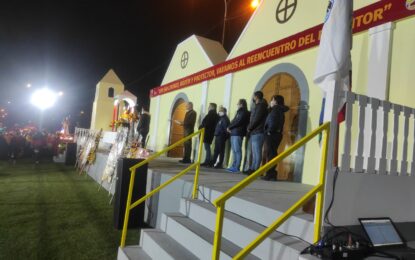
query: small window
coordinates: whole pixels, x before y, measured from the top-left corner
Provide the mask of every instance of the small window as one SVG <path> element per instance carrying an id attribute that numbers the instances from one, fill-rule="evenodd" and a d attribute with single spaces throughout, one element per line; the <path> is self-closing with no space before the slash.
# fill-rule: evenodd
<path id="1" fill-rule="evenodd" d="M 114 87 L 113 89 L 112 87 L 108 89 L 108 97 L 113 98 L 114 96 Z"/>

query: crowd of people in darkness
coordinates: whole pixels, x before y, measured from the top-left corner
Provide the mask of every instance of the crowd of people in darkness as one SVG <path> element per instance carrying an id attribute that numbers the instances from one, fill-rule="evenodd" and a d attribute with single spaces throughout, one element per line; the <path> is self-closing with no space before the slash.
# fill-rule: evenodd
<path id="1" fill-rule="evenodd" d="M 233 161 L 227 171 L 234 173 L 239 173 L 241 169 L 243 139 L 246 138 L 246 159 L 242 169 L 243 173 L 249 175 L 259 169 L 263 161 L 268 162 L 278 155 L 278 147 L 282 141 L 285 118 L 284 113 L 290 109 L 285 104 L 283 96 L 279 95 L 273 95 L 268 105 L 261 91 L 257 91 L 253 94 L 251 111 L 248 111 L 247 102 L 245 99 L 239 99 L 237 106 L 237 112 L 231 121 L 227 114 L 227 109 L 214 103 L 209 103 L 208 112 L 200 124 L 199 129 L 205 128 L 204 144 L 205 159 L 201 166 L 222 169 L 224 161 L 226 144 L 230 140 Z M 184 127 L 184 137 L 193 134 L 197 115 L 193 108 L 193 104 L 189 101 L 186 105 L 186 113 L 183 122 L 176 120 L 176 123 Z M 191 163 L 191 157 L 192 141 L 190 140 L 184 144 L 184 156 L 180 163 Z M 270 181 L 277 181 L 277 176 L 276 168 L 272 168 L 261 178 Z M 214 142 L 214 150 L 212 156 L 211 146 Z"/>
<path id="2" fill-rule="evenodd" d="M 9 130 L 4 129 L 0 134 L 0 160 L 8 160 L 14 164 L 20 159 L 27 158 L 33 158 L 34 163 L 38 164 L 43 160 L 51 160 L 53 156 L 58 154 L 58 149 L 60 134 L 58 133 L 50 133 L 46 131 L 41 131 L 34 129 L 29 130 L 16 128 Z"/>

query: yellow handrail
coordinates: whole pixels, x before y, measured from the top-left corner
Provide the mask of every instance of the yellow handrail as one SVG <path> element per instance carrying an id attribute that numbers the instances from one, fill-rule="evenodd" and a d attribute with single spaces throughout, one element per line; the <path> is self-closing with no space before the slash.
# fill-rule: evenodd
<path id="1" fill-rule="evenodd" d="M 145 160 L 133 166 L 129 169 L 131 172 L 130 180 L 125 213 L 120 247 L 124 247 L 126 242 L 127 230 L 129 218 L 129 214 L 131 210 L 158 192 L 162 189 L 193 169 L 195 168 L 195 173 L 193 189 L 192 196 L 193 199 L 197 199 L 197 192 L 199 173 L 202 148 L 205 132 L 204 128 L 182 139 L 159 152 L 152 155 Z M 173 149 L 183 143 L 189 140 L 195 136 L 200 135 L 198 151 L 198 157 L 196 162 L 195 162 L 179 173 L 153 190 L 148 193 L 138 200 L 131 204 L 133 185 L 136 173 L 136 169 L 148 163 L 154 159 L 167 152 Z"/>
<path id="2" fill-rule="evenodd" d="M 319 183 L 292 206 L 267 228 L 253 241 L 238 253 L 233 259 L 242 259 L 246 256 L 273 232 L 285 221 L 290 217 L 303 205 L 317 193 L 314 226 L 314 242 L 318 241 L 320 237 L 323 198 L 327 158 L 328 140 L 330 133 L 330 123 L 327 122 L 297 142 L 292 146 L 260 168 L 223 194 L 216 199 L 213 203 L 217 207 L 216 224 L 216 228 L 214 236 L 214 241 L 212 255 L 212 259 L 218 260 L 220 252 L 224 213 L 226 201 L 258 178 L 262 174 L 270 169 L 299 148 L 324 131 L 325 133 L 323 140 L 322 151 L 320 166 L 320 170 Z"/>

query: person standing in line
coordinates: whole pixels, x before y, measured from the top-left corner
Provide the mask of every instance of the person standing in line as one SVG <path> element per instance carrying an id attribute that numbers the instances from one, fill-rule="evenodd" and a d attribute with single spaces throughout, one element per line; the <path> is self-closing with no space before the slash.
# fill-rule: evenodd
<path id="1" fill-rule="evenodd" d="M 210 163 L 210 166 L 219 169 L 223 168 L 223 164 L 225 152 L 226 142 L 228 135 L 227 129 L 230 123 L 230 121 L 226 113 L 227 112 L 226 108 L 225 108 L 221 106 L 219 110 L 219 120 L 215 128 L 215 142 L 214 155 Z M 217 160 L 219 156 L 219 161 L 215 166 L 215 164 Z"/>
<path id="2" fill-rule="evenodd" d="M 230 133 L 231 137 L 230 142 L 231 140 L 231 146 L 233 157 L 233 162 L 230 168 L 227 169 L 227 171 L 235 173 L 239 172 L 241 162 L 242 158 L 242 142 L 243 138 L 246 134 L 247 130 L 247 127 L 249 123 L 249 113 L 247 109 L 247 103 L 245 99 L 240 99 L 237 105 L 238 107 L 237 113 L 227 129 L 228 133 Z"/>
<path id="3" fill-rule="evenodd" d="M 217 123 L 219 119 L 219 117 L 217 113 L 217 105 L 214 103 L 210 103 L 208 109 L 208 113 L 204 118 L 202 121 L 201 125 L 199 126 L 199 130 L 203 128 L 205 129 L 204 140 L 203 139 L 204 148 L 206 153 L 205 160 L 201 165 L 202 166 L 209 166 L 211 159 L 211 145 L 214 137 L 215 129 Z"/>
<path id="4" fill-rule="evenodd" d="M 262 158 L 262 151 L 264 139 L 264 134 L 263 130 L 265 122 L 267 115 L 267 104 L 263 97 L 263 93 L 260 91 L 256 91 L 253 96 L 253 103 L 255 103 L 255 107 L 251 112 L 250 122 L 248 126 L 248 131 L 250 135 L 251 144 L 252 150 L 252 163 L 250 169 L 244 173 L 249 175 L 256 171 L 260 166 Z"/>
<path id="5" fill-rule="evenodd" d="M 283 130 L 285 119 L 284 113 L 290 109 L 284 105 L 284 97 L 279 95 L 275 95 L 271 98 L 270 105 L 270 111 L 266 119 L 264 127 L 265 140 L 266 152 L 266 162 L 268 162 L 274 158 L 278 155 L 278 146 L 280 145 L 283 135 Z M 277 175 L 276 166 L 267 171 L 266 175 L 262 177 L 263 180 L 272 181 L 277 181 Z"/>
<path id="6" fill-rule="evenodd" d="M 174 121 L 177 123 L 182 126 L 183 126 L 184 130 L 184 137 L 186 137 L 192 134 L 193 134 L 196 120 L 197 114 L 193 109 L 193 104 L 192 102 L 188 102 L 187 104 L 186 102 L 186 113 L 183 122 L 176 120 Z M 191 162 L 191 161 L 192 139 L 190 139 L 184 143 L 184 155 L 183 159 L 178 162 L 183 163 L 187 164 L 191 163 Z"/>
<path id="7" fill-rule="evenodd" d="M 142 109 L 140 116 L 139 114 L 139 119 L 137 127 L 137 132 L 141 138 L 141 142 L 140 143 L 142 148 L 145 148 L 146 144 L 146 139 L 149 132 L 150 121 L 151 119 L 150 115 L 147 108 L 143 106 Z"/>

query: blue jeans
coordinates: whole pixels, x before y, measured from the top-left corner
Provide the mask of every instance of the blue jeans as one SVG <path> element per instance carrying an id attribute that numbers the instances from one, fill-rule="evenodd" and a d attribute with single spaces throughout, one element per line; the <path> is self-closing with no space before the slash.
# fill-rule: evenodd
<path id="1" fill-rule="evenodd" d="M 205 143 L 203 143 L 204 145 L 204 149 L 206 153 L 206 154 L 205 158 L 204 163 L 210 163 L 211 159 L 211 144 L 203 142 Z"/>
<path id="2" fill-rule="evenodd" d="M 263 133 L 259 133 L 261 134 L 257 134 L 251 135 L 252 155 L 253 159 L 251 167 L 251 170 L 256 170 L 260 167 L 262 159 L 262 151 L 264 139 L 264 137 Z"/>
<path id="3" fill-rule="evenodd" d="M 243 137 L 241 136 L 231 136 L 231 140 L 230 138 L 231 143 L 231 147 L 233 155 L 233 162 L 231 167 L 239 170 L 242 158 L 242 141 Z"/>

